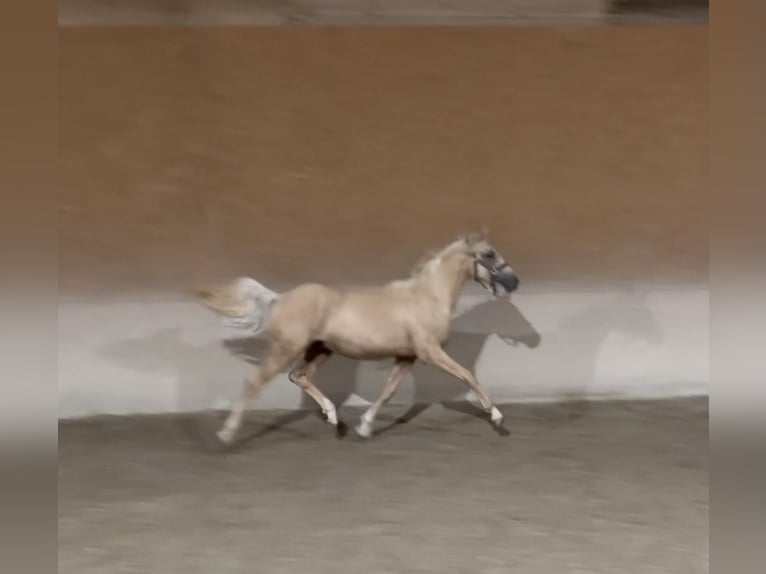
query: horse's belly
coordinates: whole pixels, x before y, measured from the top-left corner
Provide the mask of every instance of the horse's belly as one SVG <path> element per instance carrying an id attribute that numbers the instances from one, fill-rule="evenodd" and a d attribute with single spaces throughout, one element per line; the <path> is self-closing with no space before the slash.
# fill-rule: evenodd
<path id="1" fill-rule="evenodd" d="M 351 334 L 339 333 L 329 333 L 322 340 L 327 347 L 336 352 L 350 358 L 372 360 L 395 356 L 413 355 L 414 351 L 406 338 L 395 338 L 382 337 L 367 333 L 358 333 L 359 337 Z"/>
<path id="2" fill-rule="evenodd" d="M 393 357 L 402 357 L 413 356 L 416 354 L 410 348 L 404 347 L 395 348 L 393 347 L 386 348 L 361 346 L 357 344 L 347 344 L 343 342 L 339 344 L 324 343 L 328 348 L 334 352 L 348 358 L 358 360 L 378 360 L 387 359 Z"/>
<path id="3" fill-rule="evenodd" d="M 384 320 L 378 321 L 364 321 L 359 318 L 340 315 L 328 321 L 322 334 L 321 339 L 331 350 L 351 358 L 360 359 L 376 359 L 400 355 L 414 355 L 406 326 L 398 322 Z"/>

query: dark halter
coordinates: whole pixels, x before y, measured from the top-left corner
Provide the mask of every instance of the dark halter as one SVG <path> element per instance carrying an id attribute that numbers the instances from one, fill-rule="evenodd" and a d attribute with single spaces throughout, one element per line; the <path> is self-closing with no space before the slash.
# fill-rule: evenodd
<path id="1" fill-rule="evenodd" d="M 495 297 L 497 294 L 497 277 L 500 272 L 506 268 L 510 268 L 509 263 L 505 262 L 497 266 L 489 263 L 480 256 L 474 257 L 474 276 L 476 281 L 486 289 L 490 290 Z M 488 271 L 490 279 L 488 284 L 479 278 L 478 269 L 479 265 Z"/>

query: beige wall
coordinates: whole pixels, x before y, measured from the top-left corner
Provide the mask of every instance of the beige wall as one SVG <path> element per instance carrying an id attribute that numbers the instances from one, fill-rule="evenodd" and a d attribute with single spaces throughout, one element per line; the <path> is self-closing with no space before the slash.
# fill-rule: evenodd
<path id="1" fill-rule="evenodd" d="M 540 29 L 346 29 L 60 28 L 60 287 L 65 294 L 173 288 L 229 274 L 248 274 L 272 282 L 381 280 L 406 273 L 425 249 L 439 245 L 465 229 L 486 224 L 528 287 L 564 283 L 604 284 L 619 281 L 658 283 L 700 282 L 706 280 L 706 162 L 707 26 Z"/>

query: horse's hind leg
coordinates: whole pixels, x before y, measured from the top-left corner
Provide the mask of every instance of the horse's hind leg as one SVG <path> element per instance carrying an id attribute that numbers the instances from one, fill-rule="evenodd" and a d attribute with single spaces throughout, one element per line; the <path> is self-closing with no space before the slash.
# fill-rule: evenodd
<path id="1" fill-rule="evenodd" d="M 217 435 L 223 443 L 228 444 L 232 442 L 235 434 L 241 425 L 243 416 L 249 402 L 255 399 L 262 387 L 291 362 L 296 358 L 297 352 L 286 346 L 277 344 L 272 344 L 267 357 L 254 374 L 246 379 L 241 397 L 235 402 L 229 415 Z"/>
<path id="2" fill-rule="evenodd" d="M 372 434 L 374 421 L 379 410 L 383 406 L 392 398 L 401 382 L 410 370 L 415 361 L 415 357 L 397 357 L 396 362 L 381 395 L 368 409 L 361 417 L 360 422 L 355 428 L 357 434 L 364 438 L 369 438 Z"/>
<path id="3" fill-rule="evenodd" d="M 498 427 L 502 424 L 503 418 L 502 414 L 479 384 L 474 375 L 467 369 L 462 366 L 454 360 L 438 345 L 430 345 L 422 347 L 418 352 L 418 358 L 424 362 L 436 367 L 452 375 L 467 384 L 473 392 L 477 395 L 484 410 L 489 413 L 493 424 Z"/>
<path id="4" fill-rule="evenodd" d="M 311 380 L 320 366 L 332 355 L 332 351 L 320 342 L 314 342 L 304 351 L 303 363 L 291 371 L 288 375 L 290 381 L 297 385 L 317 402 L 326 418 L 327 422 L 334 426 L 338 425 L 337 411 L 335 405 L 321 391 Z"/>

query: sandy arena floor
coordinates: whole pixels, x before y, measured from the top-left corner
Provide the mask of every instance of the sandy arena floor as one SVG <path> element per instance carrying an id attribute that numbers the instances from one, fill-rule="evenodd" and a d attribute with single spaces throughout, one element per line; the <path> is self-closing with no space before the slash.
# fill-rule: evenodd
<path id="1" fill-rule="evenodd" d="M 486 422 L 462 407 L 433 405 L 405 424 L 395 424 L 403 409 L 389 408 L 377 423 L 386 430 L 367 443 L 350 434 L 341 441 L 312 413 L 251 413 L 240 446 L 231 453 L 215 452 L 206 440 L 217 423 L 213 416 L 112 418 L 60 424 L 59 493 L 59 573 L 64 574 L 121 573 L 202 574 L 252 573 L 265 574 L 425 573 L 622 574 L 702 573 L 708 570 L 708 403 L 705 398 L 664 402 L 505 406 L 509 436 L 498 436 Z M 341 417 L 353 424 L 359 411 L 342 408 Z"/>

